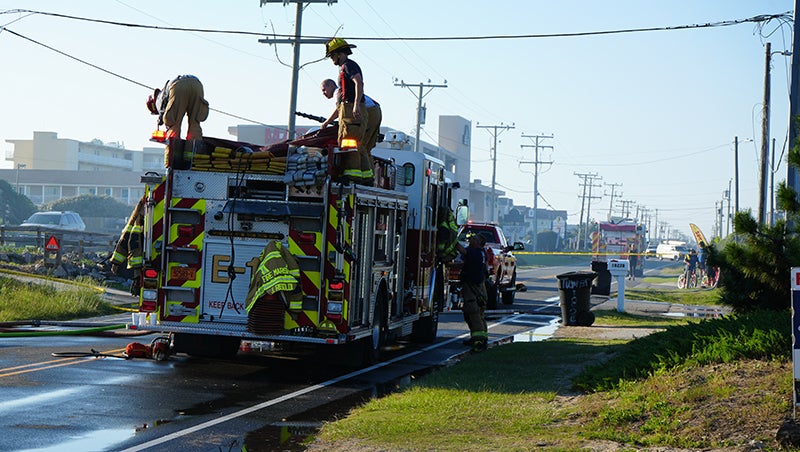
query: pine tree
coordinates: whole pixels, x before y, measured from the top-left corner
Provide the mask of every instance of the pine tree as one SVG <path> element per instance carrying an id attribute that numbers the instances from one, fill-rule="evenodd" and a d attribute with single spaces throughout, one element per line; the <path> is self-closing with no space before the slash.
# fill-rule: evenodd
<path id="1" fill-rule="evenodd" d="M 792 266 L 800 266 L 800 237 L 797 230 L 800 225 L 800 203 L 797 192 L 782 181 L 777 190 L 777 207 L 786 213 L 786 218 L 775 221 L 773 226 L 758 224 L 749 210 L 735 213 L 734 222 L 734 234 L 719 252 L 712 245 L 708 263 L 721 267 L 720 287 L 721 291 L 721 302 L 740 312 L 762 309 L 780 310 L 787 309 L 790 305 L 790 293 L 791 287 L 790 274 Z M 800 139 L 795 139 L 788 155 L 788 164 L 800 169 Z M 796 118 L 795 127 L 800 124 Z"/>

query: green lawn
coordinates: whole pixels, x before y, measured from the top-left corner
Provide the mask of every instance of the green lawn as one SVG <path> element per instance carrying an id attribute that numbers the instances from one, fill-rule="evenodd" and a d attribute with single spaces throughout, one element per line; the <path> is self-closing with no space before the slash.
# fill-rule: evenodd
<path id="1" fill-rule="evenodd" d="M 596 325 L 664 326 L 667 330 L 628 342 L 575 339 L 554 339 L 531 343 L 514 343 L 497 347 L 421 378 L 404 391 L 366 403 L 342 419 L 325 424 L 309 450 L 460 451 L 506 450 L 636 450 L 646 447 L 704 449 L 731 447 L 743 448 L 753 440 L 775 448 L 774 431 L 791 412 L 792 372 L 788 354 L 791 348 L 788 313 L 762 313 L 698 321 L 675 321 L 600 311 Z"/>

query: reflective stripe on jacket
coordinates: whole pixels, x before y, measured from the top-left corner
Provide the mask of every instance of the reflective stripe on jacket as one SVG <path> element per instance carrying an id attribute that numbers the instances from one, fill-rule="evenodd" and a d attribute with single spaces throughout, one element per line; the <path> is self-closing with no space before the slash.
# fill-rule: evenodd
<path id="1" fill-rule="evenodd" d="M 456 246 L 458 243 L 457 237 L 458 229 L 452 210 L 443 206 L 440 210 L 440 222 L 437 229 L 437 250 L 439 258 L 442 262 L 448 262 L 454 259 L 457 254 Z"/>
<path id="2" fill-rule="evenodd" d="M 266 294 L 275 294 L 282 291 L 288 301 L 290 310 L 302 310 L 302 292 L 300 288 L 300 274 L 298 261 L 280 241 L 271 241 L 262 251 L 259 257 L 259 264 L 251 279 L 250 286 L 247 297 L 247 305 L 246 309 L 248 313 L 257 301 Z"/>
<path id="3" fill-rule="evenodd" d="M 144 218 L 144 205 L 147 200 L 143 196 L 138 202 L 131 214 L 115 246 L 111 260 L 112 264 L 121 265 L 127 261 L 127 267 L 130 269 L 137 269 L 143 267 L 143 243 L 142 239 Z"/>

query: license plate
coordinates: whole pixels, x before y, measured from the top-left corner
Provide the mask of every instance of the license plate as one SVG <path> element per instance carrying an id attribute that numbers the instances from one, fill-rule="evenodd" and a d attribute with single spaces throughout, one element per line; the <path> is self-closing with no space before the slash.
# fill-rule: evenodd
<path id="1" fill-rule="evenodd" d="M 193 268 L 185 267 L 173 267 L 170 272 L 170 279 L 190 280 L 194 280 L 196 276 L 197 269 Z"/>

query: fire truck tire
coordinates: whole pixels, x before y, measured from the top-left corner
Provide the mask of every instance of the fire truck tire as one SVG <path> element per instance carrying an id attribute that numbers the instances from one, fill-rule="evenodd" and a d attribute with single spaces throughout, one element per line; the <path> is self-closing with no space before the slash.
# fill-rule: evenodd
<path id="1" fill-rule="evenodd" d="M 516 290 L 516 270 L 513 271 L 508 290 L 502 292 L 502 304 L 507 305 L 512 305 L 514 302 Z"/>
<path id="2" fill-rule="evenodd" d="M 232 358 L 238 353 L 240 342 L 239 338 L 223 336 L 203 335 L 180 333 L 175 333 L 173 337 L 173 351 L 177 353 L 185 353 L 189 355 L 194 356 L 213 358 Z"/>
<path id="3" fill-rule="evenodd" d="M 368 365 L 373 364 L 379 361 L 381 357 L 381 348 L 386 345 L 388 334 L 387 327 L 386 304 L 385 297 L 379 296 L 376 301 L 372 324 L 372 333 L 370 337 L 362 339 L 363 351 L 363 364 Z"/>
<path id="4" fill-rule="evenodd" d="M 486 310 L 496 310 L 498 305 L 497 304 L 499 296 L 499 287 L 491 281 L 487 279 L 485 283 L 487 296 Z"/>
<path id="5" fill-rule="evenodd" d="M 433 309 L 429 316 L 418 319 L 412 326 L 412 333 L 411 337 L 414 341 L 422 343 L 431 343 L 436 339 L 438 332 L 438 322 L 439 314 L 444 304 L 444 277 L 437 277 L 434 283 L 433 300 Z M 445 275 L 444 266 L 440 265 L 437 269 L 436 275 Z"/>

